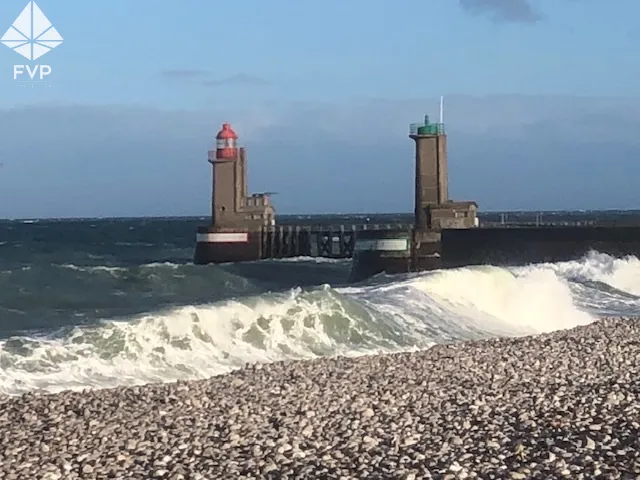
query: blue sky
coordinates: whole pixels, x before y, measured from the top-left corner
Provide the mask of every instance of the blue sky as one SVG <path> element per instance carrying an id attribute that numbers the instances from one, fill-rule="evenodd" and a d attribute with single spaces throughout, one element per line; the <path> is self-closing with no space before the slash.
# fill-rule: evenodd
<path id="1" fill-rule="evenodd" d="M 593 0 L 399 0 L 301 2 L 290 0 L 184 1 L 142 0 L 38 0 L 38 4 L 65 40 L 63 44 L 34 63 L 51 65 L 53 71 L 45 85 L 19 86 L 13 79 L 13 64 L 29 63 L 4 45 L 0 52 L 0 217 L 163 215 L 207 214 L 209 206 L 210 182 L 206 153 L 221 122 L 231 121 L 249 150 L 250 189 L 277 191 L 276 208 L 283 213 L 316 212 L 411 211 L 412 142 L 406 137 L 408 124 L 437 111 L 438 95 L 445 95 L 450 149 L 451 195 L 459 199 L 477 199 L 481 209 L 640 208 L 640 196 L 631 178 L 640 174 L 640 118 L 639 3 L 635 0 L 617 0 L 613 9 Z M 26 5 L 26 0 L 3 0 L 0 4 L 1 35 Z"/>

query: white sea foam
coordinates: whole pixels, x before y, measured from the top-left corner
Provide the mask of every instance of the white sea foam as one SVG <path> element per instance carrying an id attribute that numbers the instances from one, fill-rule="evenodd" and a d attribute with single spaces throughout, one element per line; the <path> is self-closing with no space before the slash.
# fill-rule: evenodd
<path id="1" fill-rule="evenodd" d="M 615 260 L 605 255 L 593 254 L 582 261 L 535 265 L 508 269 L 496 267 L 470 267 L 385 278 L 369 285 L 334 289 L 327 285 L 309 290 L 294 289 L 284 293 L 270 293 L 243 299 L 169 309 L 125 319 L 104 321 L 98 326 L 78 327 L 52 335 L 16 337 L 0 341 L 0 392 L 14 394 L 35 389 L 58 390 L 202 378 L 230 371 L 248 362 L 269 362 L 286 359 L 312 358 L 325 355 L 356 355 L 427 348 L 435 343 L 500 335 L 521 335 L 546 332 L 589 323 L 602 313 L 626 315 L 640 314 L 640 262 L 634 258 Z"/>
<path id="2" fill-rule="evenodd" d="M 62 268 L 81 272 L 90 272 L 88 273 L 105 272 L 112 273 L 125 272 L 128 270 L 126 267 L 118 266 L 90 265 L 61 264 L 57 267 Z M 156 262 L 152 263 L 146 264 L 138 266 L 141 269 L 148 269 L 167 268 L 175 270 L 181 267 L 182 265 L 169 262 Z"/>
<path id="3" fill-rule="evenodd" d="M 584 261 L 578 262 L 562 262 L 555 264 L 546 264 L 544 268 L 551 268 L 566 277 L 578 280 L 584 280 L 600 282 L 608 285 L 623 292 L 629 293 L 636 296 L 640 296 L 640 261 L 637 257 L 616 258 L 596 252 L 591 252 Z"/>

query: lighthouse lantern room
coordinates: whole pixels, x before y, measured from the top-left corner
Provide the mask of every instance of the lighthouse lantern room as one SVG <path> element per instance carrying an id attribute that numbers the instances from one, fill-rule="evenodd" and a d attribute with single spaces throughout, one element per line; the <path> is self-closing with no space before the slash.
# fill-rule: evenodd
<path id="1" fill-rule="evenodd" d="M 231 127 L 229 123 L 224 123 L 221 130 L 218 133 L 216 137 L 216 159 L 226 160 L 238 158 L 238 149 L 237 144 L 238 136 Z"/>

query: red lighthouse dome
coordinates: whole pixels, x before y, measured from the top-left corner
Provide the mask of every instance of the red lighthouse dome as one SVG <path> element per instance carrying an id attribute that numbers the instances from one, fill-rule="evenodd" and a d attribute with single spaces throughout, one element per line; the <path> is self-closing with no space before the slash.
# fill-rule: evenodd
<path id="1" fill-rule="evenodd" d="M 237 135 L 228 123 L 224 123 L 221 130 L 218 133 L 216 137 L 216 159 L 233 159 L 237 158 L 238 154 L 237 141 L 238 137 Z"/>

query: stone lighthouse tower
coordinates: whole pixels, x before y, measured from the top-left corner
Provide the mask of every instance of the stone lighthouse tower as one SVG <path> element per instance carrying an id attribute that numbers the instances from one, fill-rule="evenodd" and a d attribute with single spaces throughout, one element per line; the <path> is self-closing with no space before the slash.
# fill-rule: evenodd
<path id="1" fill-rule="evenodd" d="M 196 249 L 194 263 L 219 263 L 230 261 L 258 260 L 261 254 L 262 228 L 275 225 L 275 210 L 267 193 L 247 195 L 247 165 L 245 148 L 238 146 L 238 136 L 229 123 L 224 123 L 216 136 L 216 149 L 208 151 L 208 160 L 212 167 L 211 225 L 198 228 Z"/>
<path id="2" fill-rule="evenodd" d="M 212 224 L 217 227 L 227 227 L 240 226 L 242 218 L 237 215 L 242 200 L 246 193 L 246 183 L 244 151 L 239 149 L 237 145 L 238 136 L 228 123 L 224 123 L 221 130 L 216 134 L 216 149 L 208 151 L 208 160 L 212 165 Z"/>
<path id="3" fill-rule="evenodd" d="M 433 207 L 445 204 L 448 200 L 447 148 L 447 139 L 443 123 L 430 123 L 426 115 L 424 124 L 415 126 L 410 132 L 410 136 L 416 143 L 415 166 L 415 227 L 420 228 L 427 228 L 431 226 L 430 213 Z"/>
<path id="4" fill-rule="evenodd" d="M 436 269 L 442 267 L 442 231 L 450 229 L 468 229 L 478 226 L 477 213 L 477 205 L 475 201 L 454 201 L 449 198 L 447 152 L 447 141 L 442 109 L 443 103 L 441 98 L 440 122 L 432 123 L 426 115 L 423 123 L 409 125 L 409 137 L 415 141 L 415 184 L 414 225 L 411 231 L 402 230 L 374 231 L 363 232 L 358 236 L 355 247 L 351 279 L 357 281 L 367 278 L 381 272 L 396 273 Z"/>
<path id="5" fill-rule="evenodd" d="M 447 137 L 443 121 L 442 102 L 441 100 L 441 118 L 439 123 L 433 123 L 429 121 L 429 117 L 425 116 L 424 124 L 411 124 L 409 137 L 415 141 L 415 229 L 419 234 L 425 232 L 437 232 L 446 228 L 472 228 L 477 226 L 477 205 L 475 201 L 454 201 L 449 198 L 447 146 Z"/>
<path id="6" fill-rule="evenodd" d="M 238 136 L 228 123 L 224 123 L 216 138 L 216 149 L 208 151 L 208 158 L 213 167 L 212 182 L 212 226 L 222 229 L 233 228 L 245 228 L 254 229 L 270 225 L 274 222 L 275 211 L 267 194 L 255 194 L 247 197 L 247 173 L 246 150 L 237 146 Z"/>

